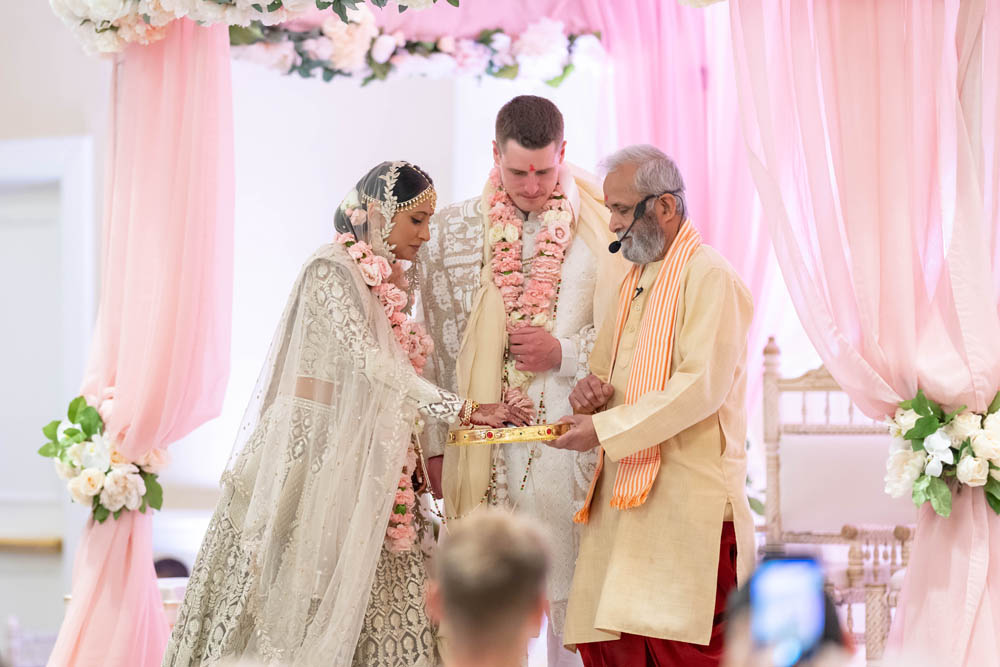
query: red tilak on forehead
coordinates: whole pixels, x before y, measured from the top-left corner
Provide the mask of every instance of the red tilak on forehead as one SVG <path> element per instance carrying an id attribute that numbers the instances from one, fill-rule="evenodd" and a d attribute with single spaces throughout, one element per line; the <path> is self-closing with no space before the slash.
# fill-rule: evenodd
<path id="1" fill-rule="evenodd" d="M 529 171 L 532 172 L 536 171 L 536 169 L 533 164 L 530 164 L 529 167 Z"/>

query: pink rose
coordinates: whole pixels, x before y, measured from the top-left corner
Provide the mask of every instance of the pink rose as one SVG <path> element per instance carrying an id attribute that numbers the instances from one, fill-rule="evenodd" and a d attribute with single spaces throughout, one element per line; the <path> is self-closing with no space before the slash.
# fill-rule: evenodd
<path id="1" fill-rule="evenodd" d="M 407 305 L 408 299 L 407 294 L 391 283 L 384 283 L 385 287 L 384 298 L 388 304 L 392 306 L 396 309 L 402 309 Z"/>
<path id="2" fill-rule="evenodd" d="M 399 311 L 395 311 L 389 316 L 390 322 L 393 326 L 401 326 L 406 322 L 407 318 L 405 314 Z"/>
<path id="3" fill-rule="evenodd" d="M 353 243 L 357 241 L 352 233 L 338 233 L 334 238 L 334 243 L 345 244 L 349 242 Z"/>
<path id="4" fill-rule="evenodd" d="M 569 242 L 571 235 L 570 225 L 562 220 L 553 222 L 549 225 L 548 230 L 555 242 L 564 245 Z"/>
<path id="5" fill-rule="evenodd" d="M 392 274 L 392 267 L 388 261 L 388 260 L 380 256 L 375 256 L 374 261 L 380 272 L 383 280 L 388 279 Z"/>
<path id="6" fill-rule="evenodd" d="M 367 219 L 367 214 L 365 210 L 358 208 L 359 209 L 354 209 L 350 212 L 349 219 L 351 223 L 354 227 L 358 227 L 364 225 Z"/>
<path id="7" fill-rule="evenodd" d="M 381 273 L 379 267 L 373 260 L 371 254 L 359 261 L 358 266 L 362 277 L 365 283 L 370 286 L 378 285 L 382 279 Z M 348 250 L 353 250 L 354 246 Z"/>
<path id="8" fill-rule="evenodd" d="M 348 253 L 355 261 L 360 261 L 368 254 L 366 251 L 366 246 L 361 243 L 356 243 L 346 248 Z"/>

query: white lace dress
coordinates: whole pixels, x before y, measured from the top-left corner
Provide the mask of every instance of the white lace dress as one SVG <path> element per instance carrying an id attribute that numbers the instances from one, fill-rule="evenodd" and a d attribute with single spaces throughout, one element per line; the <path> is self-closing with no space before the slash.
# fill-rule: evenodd
<path id="1" fill-rule="evenodd" d="M 418 666 L 438 664 L 435 633 L 423 610 L 424 556 L 418 547 L 403 553 L 389 553 L 383 546 L 388 519 L 416 416 L 448 422 L 457 416 L 462 400 L 417 376 L 393 336 L 382 308 L 361 280 L 355 265 L 340 246 L 325 246 L 308 261 L 293 290 L 239 438 L 232 461 L 222 480 L 222 495 L 201 548 L 164 659 L 164 666 L 213 665 L 224 659 L 248 658 L 258 665 L 337 665 Z"/>

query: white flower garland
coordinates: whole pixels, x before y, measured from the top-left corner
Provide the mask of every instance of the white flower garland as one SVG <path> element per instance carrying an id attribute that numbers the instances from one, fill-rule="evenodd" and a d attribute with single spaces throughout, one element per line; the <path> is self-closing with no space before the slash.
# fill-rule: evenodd
<path id="1" fill-rule="evenodd" d="M 987 502 L 996 513 L 1000 515 L 1000 391 L 994 398 L 985 414 L 966 411 L 964 406 L 946 415 L 939 405 L 925 396 L 921 390 L 914 399 L 901 402 L 894 416 L 886 421 L 893 440 L 887 464 L 885 492 L 894 498 L 910 493 L 917 508 L 929 501 L 937 514 L 946 517 L 950 515 L 952 504 L 952 486 L 984 487 Z"/>

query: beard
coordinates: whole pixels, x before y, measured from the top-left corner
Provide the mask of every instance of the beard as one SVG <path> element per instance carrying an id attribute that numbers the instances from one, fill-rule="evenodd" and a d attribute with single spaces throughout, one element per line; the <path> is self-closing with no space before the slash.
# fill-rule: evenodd
<path id="1" fill-rule="evenodd" d="M 623 243 L 622 248 L 623 257 L 630 262 L 642 265 L 657 261 L 662 257 L 666 240 L 666 236 L 656 220 L 655 215 L 649 212 L 636 222 L 627 238 Z M 618 235 L 620 241 L 623 235 Z"/>

